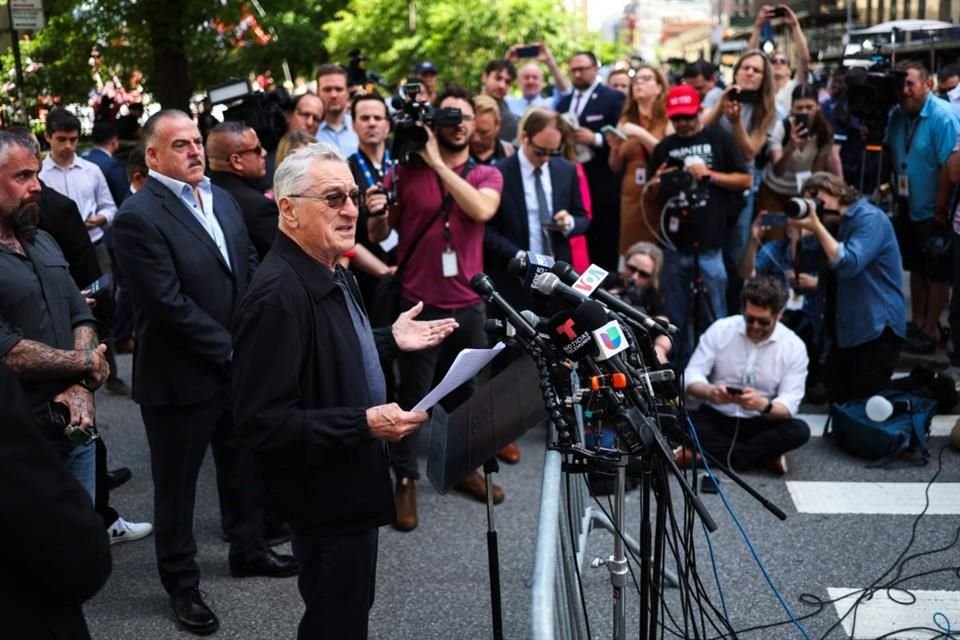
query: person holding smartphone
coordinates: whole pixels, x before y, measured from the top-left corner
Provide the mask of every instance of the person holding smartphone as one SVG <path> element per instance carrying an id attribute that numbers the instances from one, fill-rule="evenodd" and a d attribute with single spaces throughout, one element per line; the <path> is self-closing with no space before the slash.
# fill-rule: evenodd
<path id="1" fill-rule="evenodd" d="M 742 313 L 715 321 L 704 333 L 685 371 L 686 394 L 704 403 L 690 415 L 702 449 L 739 470 L 760 467 L 781 475 L 787 472 L 786 453 L 803 445 L 810 437 L 809 425 L 795 417 L 803 396 L 808 363 L 805 347 L 799 337 L 780 322 L 786 301 L 786 289 L 772 277 L 761 277 L 746 281 L 741 293 Z M 688 466 L 693 462 L 694 452 L 681 447 L 674 453 L 678 466 Z"/>
<path id="2" fill-rule="evenodd" d="M 758 201 L 759 209 L 774 212 L 782 212 L 790 198 L 800 196 L 803 182 L 814 173 L 826 170 L 833 150 L 833 133 L 832 128 L 820 110 L 815 87 L 808 85 L 798 85 L 793 90 L 790 116 L 775 123 L 768 142 L 768 161 L 763 170 Z"/>
<path id="3" fill-rule="evenodd" d="M 796 86 L 808 83 L 808 75 L 810 55 L 807 41 L 796 15 L 788 5 L 782 3 L 775 6 L 769 5 L 762 6 L 756 18 L 752 35 L 748 43 L 749 48 L 760 48 L 762 37 L 773 38 L 772 28 L 767 37 L 762 35 L 764 24 L 774 20 L 780 20 L 779 25 L 789 30 L 791 46 L 796 58 L 796 73 L 794 73 L 789 56 L 782 51 L 774 51 L 769 55 L 776 89 L 776 104 L 779 111 L 789 111 L 792 92 Z"/>

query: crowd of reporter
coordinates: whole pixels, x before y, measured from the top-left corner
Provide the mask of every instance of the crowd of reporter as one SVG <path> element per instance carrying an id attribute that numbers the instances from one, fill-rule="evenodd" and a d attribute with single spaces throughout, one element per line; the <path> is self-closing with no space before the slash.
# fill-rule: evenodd
<path id="1" fill-rule="evenodd" d="M 810 431 L 796 416 L 801 399 L 840 402 L 865 398 L 887 387 L 902 350 L 928 355 L 947 344 L 940 316 L 949 302 L 951 326 L 960 331 L 960 279 L 960 204 L 960 103 L 955 66 L 932 72 L 913 60 L 885 73 L 896 79 L 887 114 L 872 120 L 855 113 L 845 69 L 813 77 L 805 38 L 794 13 L 784 5 L 760 9 L 750 48 L 738 58 L 728 84 L 706 60 L 691 61 L 680 75 L 648 63 L 608 69 L 588 50 L 570 56 L 565 76 L 546 43 L 516 44 L 487 65 L 475 89 L 438 85 L 443 69 L 421 60 L 393 99 L 351 79 L 345 66 L 322 64 L 313 89 L 285 103 L 286 131 L 257 131 L 246 124 L 165 110 L 141 124 L 139 113 L 104 110 L 93 137 L 101 156 L 82 163 L 75 155 L 80 123 L 63 109 L 49 114 L 44 139 L 53 147 L 41 166 L 38 142 L 19 130 L 0 137 L 0 261 L 9 270 L 0 294 L 4 389 L 13 422 L 42 425 L 39 439 L 11 429 L 9 451 L 34 446 L 45 492 L 29 496 L 3 494 L 9 513 L 57 512 L 76 537 L 105 527 L 104 541 L 91 541 L 84 583 L 51 585 L 32 579 L 30 567 L 3 562 L 34 587 L 30 603 L 52 613 L 4 619 L 21 636 L 32 622 L 59 637 L 85 637 L 80 605 L 106 579 L 110 560 L 102 545 L 147 537 L 153 526 L 125 521 L 110 508 L 104 442 L 97 436 L 94 391 L 102 385 L 121 396 L 132 393 L 117 376 L 114 351 L 136 352 L 132 397 L 140 406 L 152 453 L 158 573 L 179 626 L 198 635 L 216 632 L 220 621 L 201 596 L 192 521 L 197 472 L 208 445 L 216 455 L 223 524 L 233 576 L 299 576 L 306 609 L 300 637 L 366 637 L 366 614 L 373 600 L 378 525 L 409 531 L 417 528 L 418 426 L 426 416 L 410 408 L 441 378 L 461 348 L 485 347 L 498 339 L 483 332 L 489 311 L 469 280 L 485 271 L 508 300 L 521 309 L 540 303 L 506 268 L 511 259 L 545 255 L 584 271 L 594 264 L 609 272 L 604 286 L 644 312 L 677 325 L 677 334 L 653 336 L 652 349 L 660 365 L 685 373 L 707 450 L 739 466 L 786 472 L 785 453 L 805 443 Z M 376 405 L 303 422 L 318 459 L 357 454 L 372 478 L 353 477 L 376 505 L 330 505 L 330 521 L 307 518 L 276 478 L 290 478 L 289 441 L 297 429 L 281 419 L 269 437 L 250 433 L 290 409 L 251 378 L 272 349 L 256 337 L 271 319 L 296 355 L 284 314 L 271 311 L 290 273 L 311 277 L 305 289 L 318 299 L 336 291 L 344 310 L 336 319 L 355 328 L 359 349 L 330 365 L 362 368 L 370 392 L 350 393 L 310 388 L 299 401 L 322 408 L 336 398 Z M 51 205 L 40 196 L 40 178 L 75 203 L 70 230 L 49 228 Z M 781 17 L 794 56 L 755 48 L 767 21 Z M 467 497 L 487 502 L 485 480 L 476 470 L 455 487 Z M 52 283 L 63 290 L 62 302 L 23 307 Z M 450 412 L 469 397 L 479 380 L 471 380 L 442 402 Z M 119 176 L 117 119 L 125 119 L 126 172 Z M 519 463 L 521 451 L 511 443 L 497 454 L 505 463 Z M 293 557 L 270 549 L 293 535 Z M 328 474 L 315 480 L 321 493 L 341 481 Z M 157 223 L 160 209 L 175 215 L 181 227 Z M 87 286 L 104 273 L 114 274 L 99 293 Z M 348 564 L 367 568 L 364 581 L 349 578 Z M 324 579 L 350 582 L 354 589 L 331 590 Z M 677 449 L 677 463 L 690 464 L 695 452 Z M 303 264 L 301 250 L 321 263 L 320 271 Z M 960 349 L 952 348 L 949 363 L 960 368 Z M 24 269 L 30 262 L 43 273 L 33 280 Z M 506 498 L 506 490 L 492 486 L 494 503 Z M 910 314 L 902 285 L 909 271 Z M 30 536 L 26 526 L 8 535 Z"/>

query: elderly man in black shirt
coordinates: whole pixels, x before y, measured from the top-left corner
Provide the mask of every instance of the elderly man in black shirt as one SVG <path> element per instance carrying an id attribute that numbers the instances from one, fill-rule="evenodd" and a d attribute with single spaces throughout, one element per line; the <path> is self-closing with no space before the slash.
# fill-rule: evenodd
<path id="1" fill-rule="evenodd" d="M 300 565 L 299 588 L 306 606 L 297 637 L 315 639 L 367 638 L 367 616 L 374 597 L 378 528 L 395 520 L 386 444 L 411 434 L 428 416 L 422 411 L 403 411 L 396 403 L 387 403 L 380 357 L 396 349 L 411 351 L 436 346 L 457 327 L 455 320 L 414 321 L 422 303 L 401 315 L 391 328 L 372 330 L 362 306 L 354 278 L 336 264 L 339 256 L 353 247 L 361 194 L 342 155 L 334 147 L 321 143 L 297 151 L 280 165 L 273 184 L 280 212 L 279 234 L 252 281 L 235 319 L 233 373 L 236 422 L 242 439 L 259 455 L 268 495 L 292 526 L 293 551 Z"/>
<path id="2" fill-rule="evenodd" d="M 60 248 L 49 234 L 36 228 L 39 218 L 39 166 L 31 139 L 7 132 L 0 132 L 0 274 L 0 358 L 22 381 L 34 419 L 40 425 L 67 466 L 93 499 L 95 487 L 94 472 L 94 448 L 77 442 L 89 442 L 95 422 L 93 391 L 107 379 L 109 368 L 104 355 L 106 345 L 99 345 L 93 316 L 72 279 Z M 52 406 L 65 408 L 67 426 L 79 429 L 71 440 L 51 418 Z"/>

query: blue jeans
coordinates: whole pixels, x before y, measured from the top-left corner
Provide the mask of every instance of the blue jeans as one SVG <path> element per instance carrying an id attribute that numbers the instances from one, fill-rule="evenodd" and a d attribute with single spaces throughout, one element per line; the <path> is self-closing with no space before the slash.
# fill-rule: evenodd
<path id="1" fill-rule="evenodd" d="M 727 312 L 726 297 L 727 276 L 722 253 L 719 249 L 699 254 L 699 267 L 702 286 L 706 288 L 707 296 L 693 310 L 690 288 L 695 276 L 694 253 L 679 253 L 664 248 L 664 257 L 660 278 L 667 317 L 678 327 L 674 348 L 671 354 L 679 367 L 683 368 L 692 353 L 697 337 L 715 320 L 725 317 Z M 694 319 L 695 310 L 698 317 Z"/>
<path id="2" fill-rule="evenodd" d="M 96 448 L 93 443 L 85 446 L 79 444 L 63 454 L 62 460 L 69 473 L 76 478 L 90 497 L 91 502 L 95 501 L 96 475 L 96 458 L 95 454 Z"/>

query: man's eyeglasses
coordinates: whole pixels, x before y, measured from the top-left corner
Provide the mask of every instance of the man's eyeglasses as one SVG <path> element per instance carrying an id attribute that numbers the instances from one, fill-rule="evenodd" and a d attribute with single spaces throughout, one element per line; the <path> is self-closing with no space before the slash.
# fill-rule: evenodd
<path id="1" fill-rule="evenodd" d="M 326 201 L 327 205 L 334 209 L 341 209 L 345 207 L 348 197 L 358 209 L 365 201 L 365 194 L 357 189 L 353 189 L 348 193 L 339 191 L 323 195 L 293 194 L 286 197 L 293 198 L 300 198 Z"/>
<path id="2" fill-rule="evenodd" d="M 647 279 L 652 278 L 653 274 L 649 272 L 629 264 L 625 264 L 625 268 L 630 274 L 634 274 L 642 278 Z"/>
<path id="3" fill-rule="evenodd" d="M 743 316 L 745 321 L 747 325 L 755 324 L 765 328 L 770 326 L 773 322 L 773 318 L 762 318 L 754 316 L 744 313 Z"/>
<path id="4" fill-rule="evenodd" d="M 263 149 L 262 145 L 258 143 L 255 147 L 236 152 L 235 151 L 235 155 L 244 155 L 250 153 L 254 153 L 258 156 L 262 154 Z"/>
<path id="5" fill-rule="evenodd" d="M 771 63 L 774 64 L 788 64 L 789 62 L 787 58 L 782 56 L 778 56 L 771 58 Z"/>
<path id="6" fill-rule="evenodd" d="M 561 149 L 547 149 L 539 146 L 531 141 L 530 143 L 533 151 L 534 155 L 538 157 L 555 157 L 561 155 Z"/>
<path id="7" fill-rule="evenodd" d="M 594 66 L 586 66 L 582 67 L 570 67 L 569 70 L 571 74 L 577 74 L 586 72 L 594 69 Z"/>

